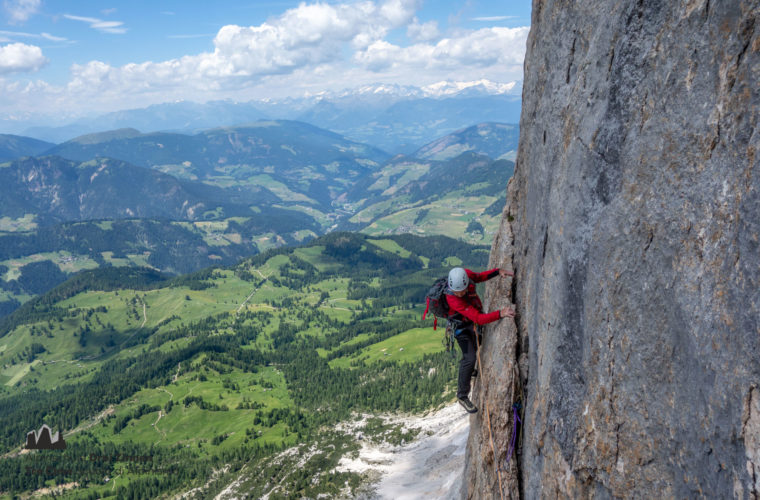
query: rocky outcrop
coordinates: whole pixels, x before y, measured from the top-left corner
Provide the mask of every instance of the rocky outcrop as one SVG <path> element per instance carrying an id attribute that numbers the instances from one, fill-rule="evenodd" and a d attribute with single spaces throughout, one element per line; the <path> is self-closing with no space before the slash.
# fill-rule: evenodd
<path id="1" fill-rule="evenodd" d="M 491 264 L 515 267 L 514 295 L 495 286 L 486 290 L 491 308 L 514 300 L 519 316 L 516 324 L 504 321 L 487 330 L 483 349 L 484 375 L 473 396 L 482 408 L 491 406 L 490 426 L 484 410 L 472 418 L 466 469 L 467 498 L 565 497 L 596 498 L 758 498 L 760 491 L 760 186 L 758 112 L 760 90 L 760 1 L 715 2 L 708 0 L 614 2 L 584 0 L 570 2 L 535 1 L 526 57 L 519 152 L 501 230 L 492 249 Z M 518 381 L 524 381 L 525 411 L 520 456 L 504 466 L 512 420 L 510 408 Z M 491 453 L 489 428 L 495 445 Z"/>

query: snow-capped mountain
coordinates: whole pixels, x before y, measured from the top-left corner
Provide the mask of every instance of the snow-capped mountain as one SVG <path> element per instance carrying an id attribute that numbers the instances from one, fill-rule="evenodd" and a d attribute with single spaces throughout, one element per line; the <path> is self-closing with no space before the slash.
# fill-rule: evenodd
<path id="1" fill-rule="evenodd" d="M 393 153 L 408 153 L 445 134 L 483 122 L 517 123 L 519 119 L 521 82 L 498 83 L 487 80 L 472 81 L 444 81 L 420 87 L 385 83 L 368 84 L 337 91 L 330 91 L 278 100 L 263 99 L 246 102 L 216 101 L 201 103 L 186 101 L 157 104 L 140 109 L 124 110 L 75 121 L 55 127 L 30 127 L 21 122 L 7 132 L 58 143 L 86 134 L 117 129 L 134 128 L 144 132 L 165 131 L 190 133 L 215 127 L 240 125 L 263 119 L 283 119 L 303 121 L 336 132 L 356 141 L 367 143 Z"/>
<path id="2" fill-rule="evenodd" d="M 303 98 L 316 100 L 325 99 L 337 99 L 364 96 L 380 96 L 400 98 L 438 98 L 453 97 L 465 95 L 469 96 L 480 95 L 519 95 L 521 88 L 521 83 L 516 81 L 503 83 L 495 82 L 485 79 L 473 81 L 456 81 L 446 80 L 418 87 L 414 86 L 382 83 L 369 84 L 337 91 L 326 91 L 314 94 L 308 94 Z"/>
<path id="3" fill-rule="evenodd" d="M 478 94 L 491 95 L 518 95 L 521 90 L 521 86 L 517 82 L 499 83 L 484 79 L 476 81 L 460 82 L 444 81 L 428 85 L 420 88 L 426 96 L 435 97 L 453 96 L 465 94 L 470 95 Z"/>

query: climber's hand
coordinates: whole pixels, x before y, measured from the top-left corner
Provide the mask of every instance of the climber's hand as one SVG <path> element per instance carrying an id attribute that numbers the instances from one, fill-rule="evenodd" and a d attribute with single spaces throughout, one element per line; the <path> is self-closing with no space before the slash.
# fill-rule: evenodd
<path id="1" fill-rule="evenodd" d="M 502 318 L 507 317 L 512 317 L 512 319 L 515 315 L 515 311 L 513 310 L 509 307 L 504 308 L 500 310 L 500 315 Z"/>
<path id="2" fill-rule="evenodd" d="M 511 271 L 504 269 L 499 269 L 499 273 L 501 277 L 514 277 L 514 273 Z"/>

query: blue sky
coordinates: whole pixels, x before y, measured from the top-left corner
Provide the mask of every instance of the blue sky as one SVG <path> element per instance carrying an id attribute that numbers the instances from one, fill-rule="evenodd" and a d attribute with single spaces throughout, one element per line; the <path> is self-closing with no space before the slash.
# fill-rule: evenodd
<path id="1" fill-rule="evenodd" d="M 442 81 L 474 81 L 484 79 L 503 84 L 520 81 L 531 7 L 529 0 L 349 0 L 324 2 L 270 1 L 113 1 L 2 0 L 2 26 L 0 30 L 0 110 L 7 120 L 48 113 L 69 116 L 146 106 L 153 103 L 187 99 L 201 102 L 218 99 L 244 100 L 296 96 L 377 83 L 423 86 Z"/>

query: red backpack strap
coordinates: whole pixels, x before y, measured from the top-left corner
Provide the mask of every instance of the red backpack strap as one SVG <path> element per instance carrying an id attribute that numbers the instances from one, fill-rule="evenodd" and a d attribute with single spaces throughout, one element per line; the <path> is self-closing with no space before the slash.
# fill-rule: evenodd
<path id="1" fill-rule="evenodd" d="M 437 319 L 439 318 L 435 317 L 434 322 L 434 330 L 438 329 L 437 328 Z"/>
<path id="2" fill-rule="evenodd" d="M 425 320 L 427 312 L 429 311 L 430 297 L 427 297 L 426 304 L 426 308 L 422 316 L 422 320 Z"/>

